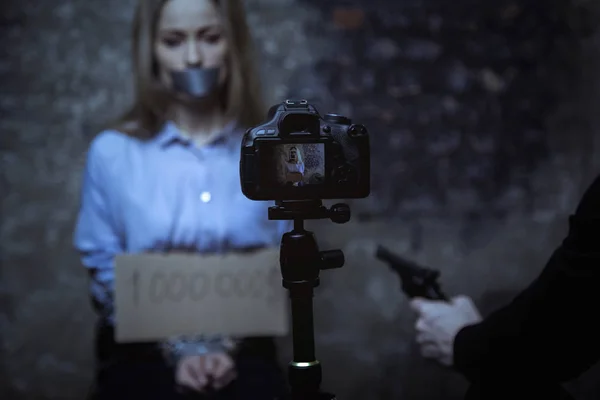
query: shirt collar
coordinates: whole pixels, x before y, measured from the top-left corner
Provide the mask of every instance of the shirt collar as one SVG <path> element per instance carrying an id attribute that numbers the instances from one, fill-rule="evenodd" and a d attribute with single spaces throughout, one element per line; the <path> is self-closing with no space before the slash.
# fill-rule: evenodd
<path id="1" fill-rule="evenodd" d="M 183 136 L 175 124 L 170 120 L 165 122 L 161 130 L 155 138 L 155 142 L 162 148 L 166 147 L 176 142 L 182 143 L 186 145 L 190 143 L 190 140 Z M 212 142 L 206 144 L 206 146 L 214 146 L 228 143 L 235 136 L 235 133 L 239 131 L 239 126 L 234 120 L 226 125 L 224 129 L 214 138 Z"/>

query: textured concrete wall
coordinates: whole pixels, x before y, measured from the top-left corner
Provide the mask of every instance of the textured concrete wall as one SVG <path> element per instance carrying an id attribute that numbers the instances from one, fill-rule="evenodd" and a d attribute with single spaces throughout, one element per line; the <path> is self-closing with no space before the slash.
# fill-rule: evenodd
<path id="1" fill-rule="evenodd" d="M 341 399 L 460 398 L 466 383 L 458 376 L 420 359 L 413 344 L 412 316 L 393 276 L 369 255 L 374 243 L 384 242 L 418 261 L 441 269 L 446 292 L 471 294 L 486 313 L 501 304 L 534 277 L 564 233 L 565 217 L 600 166 L 599 122 L 595 109 L 599 103 L 599 37 L 595 34 L 582 37 L 598 18 L 589 1 L 491 2 L 420 0 L 402 1 L 248 0 L 249 18 L 263 57 L 263 70 L 270 80 L 274 99 L 302 96 L 316 102 L 322 112 L 344 113 L 369 126 L 373 139 L 373 193 L 370 199 L 352 202 L 355 219 L 345 226 L 323 223 L 313 224 L 323 247 L 344 248 L 348 264 L 341 270 L 326 272 L 316 298 L 317 350 L 324 363 L 325 388 L 335 391 Z M 91 381 L 91 341 L 93 316 L 88 305 L 85 277 L 70 246 L 85 148 L 102 123 L 120 111 L 130 101 L 128 45 L 133 1 L 103 0 L 98 2 L 57 0 L 52 2 L 3 1 L 0 118 L 2 218 L 1 234 L 0 329 L 1 334 L 0 397 L 11 399 L 80 399 Z M 591 371 L 569 387 L 583 399 L 599 398 L 598 371 Z M 289 358 L 289 338 L 281 341 L 284 359 Z"/>

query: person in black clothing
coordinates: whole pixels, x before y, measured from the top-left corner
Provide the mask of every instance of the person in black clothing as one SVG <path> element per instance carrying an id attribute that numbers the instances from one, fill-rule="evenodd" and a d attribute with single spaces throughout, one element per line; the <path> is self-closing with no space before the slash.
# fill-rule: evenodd
<path id="1" fill-rule="evenodd" d="M 416 324 L 417 340 L 425 357 L 432 358 L 447 366 L 451 366 L 464 375 L 471 383 L 466 399 L 526 398 L 545 399 L 571 399 L 560 384 L 579 376 L 600 359 L 600 175 L 586 191 L 575 212 L 569 219 L 569 233 L 553 254 L 539 277 L 515 298 L 512 302 L 482 320 L 469 297 L 459 296 L 446 303 L 414 298 L 411 305 L 418 315 Z"/>

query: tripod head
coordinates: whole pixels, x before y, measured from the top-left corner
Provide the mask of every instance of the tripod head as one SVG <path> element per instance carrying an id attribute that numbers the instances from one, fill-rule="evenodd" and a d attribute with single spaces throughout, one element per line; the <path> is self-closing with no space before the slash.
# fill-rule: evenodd
<path id="1" fill-rule="evenodd" d="M 341 203 L 336 204 L 329 208 L 325 207 L 320 200 L 282 201 L 276 201 L 276 205 L 268 209 L 268 220 L 298 220 L 302 221 L 312 219 L 329 219 L 333 222 L 342 224 L 348 222 L 351 216 L 350 208 L 347 204 Z"/>
<path id="2" fill-rule="evenodd" d="M 350 209 L 348 205 L 340 203 L 328 208 L 323 205 L 321 200 L 304 200 L 302 201 L 277 201 L 275 206 L 269 208 L 268 216 L 269 220 L 294 220 L 294 226 L 292 230 L 283 234 L 280 249 L 280 262 L 283 287 L 289 291 L 291 306 L 293 346 L 293 360 L 289 363 L 288 373 L 292 400 L 335 400 L 335 395 L 319 391 L 322 378 L 321 364 L 315 357 L 313 310 L 312 300 L 314 288 L 319 285 L 320 270 L 340 268 L 344 265 L 344 253 L 340 250 L 319 251 L 314 233 L 304 230 L 304 221 L 310 219 L 329 219 L 336 223 L 347 223 L 350 219 Z"/>

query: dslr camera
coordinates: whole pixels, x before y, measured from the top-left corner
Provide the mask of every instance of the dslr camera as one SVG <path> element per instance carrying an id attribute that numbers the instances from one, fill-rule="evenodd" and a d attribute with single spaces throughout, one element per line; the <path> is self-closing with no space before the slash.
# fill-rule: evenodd
<path id="1" fill-rule="evenodd" d="M 240 180 L 243 194 L 251 200 L 311 200 L 365 198 L 370 194 L 370 150 L 368 130 L 362 124 L 352 124 L 350 118 L 335 114 L 327 114 L 321 117 L 316 108 L 305 100 L 287 100 L 270 108 L 266 123 L 247 130 L 242 140 L 240 166 Z"/>

